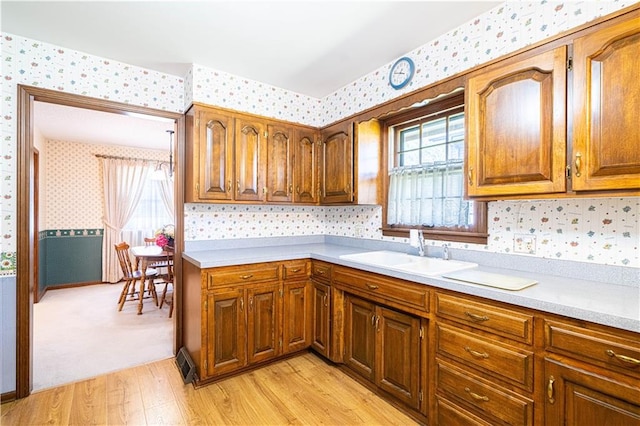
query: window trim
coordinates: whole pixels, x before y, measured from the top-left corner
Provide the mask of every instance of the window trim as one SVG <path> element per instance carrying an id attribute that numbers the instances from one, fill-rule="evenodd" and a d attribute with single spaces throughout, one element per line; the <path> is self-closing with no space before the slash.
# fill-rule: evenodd
<path id="1" fill-rule="evenodd" d="M 382 236 L 401 237 L 408 238 L 411 229 L 421 229 L 426 239 L 477 244 L 487 244 L 488 239 L 487 216 L 488 212 L 487 202 L 474 200 L 474 213 L 476 221 L 475 226 L 467 230 L 456 230 L 456 228 L 448 227 L 402 226 L 394 226 L 387 223 L 388 194 L 389 186 L 389 136 L 390 128 L 396 125 L 420 118 L 429 115 L 436 119 L 439 111 L 449 111 L 457 106 L 464 105 L 464 92 L 429 103 L 425 105 L 407 110 L 381 120 L 382 128 L 382 142 L 383 150 L 381 170 L 382 178 Z M 467 140 L 465 131 L 465 152 Z"/>

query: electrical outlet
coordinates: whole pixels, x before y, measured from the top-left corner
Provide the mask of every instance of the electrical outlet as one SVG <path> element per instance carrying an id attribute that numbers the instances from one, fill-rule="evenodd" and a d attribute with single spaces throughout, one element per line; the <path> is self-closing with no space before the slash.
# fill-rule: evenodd
<path id="1" fill-rule="evenodd" d="M 364 234 L 364 230 L 362 225 L 356 225 L 355 228 L 355 237 L 358 238 L 362 238 Z"/>
<path id="2" fill-rule="evenodd" d="M 534 235 L 524 234 L 514 234 L 514 252 L 517 253 L 536 254 L 536 238 Z"/>

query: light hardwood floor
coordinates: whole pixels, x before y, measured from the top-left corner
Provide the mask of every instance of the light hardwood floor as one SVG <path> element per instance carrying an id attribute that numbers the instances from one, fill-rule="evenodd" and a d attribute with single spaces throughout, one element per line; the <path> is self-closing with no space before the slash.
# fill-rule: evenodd
<path id="1" fill-rule="evenodd" d="M 411 425 L 417 423 L 336 368 L 329 365 L 312 353 L 306 353 L 295 357 L 197 389 L 190 385 L 184 385 L 173 358 L 34 393 L 28 397 L 18 401 L 2 404 L 0 424 L 5 425 L 84 425 L 88 424 L 111 425 L 198 425 L 280 425 L 285 424 L 366 425 Z"/>

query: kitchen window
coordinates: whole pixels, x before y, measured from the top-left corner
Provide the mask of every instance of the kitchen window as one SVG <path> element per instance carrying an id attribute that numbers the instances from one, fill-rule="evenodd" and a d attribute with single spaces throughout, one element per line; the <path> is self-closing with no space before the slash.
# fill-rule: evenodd
<path id="1" fill-rule="evenodd" d="M 465 122 L 463 93 L 443 100 L 431 102 L 385 120 L 385 133 L 387 137 L 388 156 L 386 201 L 383 216 L 384 221 L 383 234 L 393 236 L 407 236 L 410 229 L 422 229 L 426 239 L 486 243 L 486 203 L 464 200 L 464 184 Z"/>

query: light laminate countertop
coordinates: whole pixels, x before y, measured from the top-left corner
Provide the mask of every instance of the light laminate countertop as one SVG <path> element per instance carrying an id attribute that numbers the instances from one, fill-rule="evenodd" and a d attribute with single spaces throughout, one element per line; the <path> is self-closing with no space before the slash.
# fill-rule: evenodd
<path id="1" fill-rule="evenodd" d="M 636 332 L 640 332 L 640 287 L 579 279 L 563 276 L 547 275 L 542 272 L 534 272 L 485 266 L 480 263 L 476 270 L 526 278 L 535 279 L 538 283 L 530 287 L 516 291 L 506 290 L 439 277 L 428 277 L 341 259 L 340 255 L 376 251 L 363 248 L 324 243 L 304 244 L 264 246 L 260 247 L 193 250 L 183 253 L 183 259 L 202 269 L 214 267 L 309 258 L 328 262 L 440 288 L 512 304 L 518 306 Z"/>

